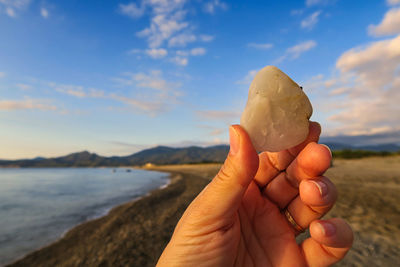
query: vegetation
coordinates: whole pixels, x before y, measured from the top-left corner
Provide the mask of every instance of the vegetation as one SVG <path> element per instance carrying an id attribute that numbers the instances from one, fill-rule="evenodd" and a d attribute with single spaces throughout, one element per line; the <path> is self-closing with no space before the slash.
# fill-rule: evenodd
<path id="1" fill-rule="evenodd" d="M 359 158 L 372 157 L 376 156 L 383 157 L 389 156 L 400 155 L 400 151 L 395 152 L 383 151 L 378 151 L 362 150 L 345 149 L 341 150 L 336 150 L 332 152 L 334 158 L 354 159 Z"/>

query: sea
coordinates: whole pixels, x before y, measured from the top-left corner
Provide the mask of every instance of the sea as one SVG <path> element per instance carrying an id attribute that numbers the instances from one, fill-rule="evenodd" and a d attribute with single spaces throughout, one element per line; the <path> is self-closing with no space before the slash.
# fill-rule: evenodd
<path id="1" fill-rule="evenodd" d="M 70 229 L 77 225 L 86 221 L 106 215 L 112 207 L 143 196 L 152 190 L 165 186 L 169 182 L 168 174 L 127 168 L 0 168 L 0 267 L 55 241 L 61 237 Z"/>

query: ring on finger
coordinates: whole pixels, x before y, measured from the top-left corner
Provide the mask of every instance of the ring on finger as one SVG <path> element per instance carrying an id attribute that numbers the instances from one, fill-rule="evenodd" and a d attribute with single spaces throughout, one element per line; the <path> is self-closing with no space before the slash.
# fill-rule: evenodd
<path id="1" fill-rule="evenodd" d="M 305 231 L 305 229 L 304 229 L 299 225 L 298 225 L 290 213 L 287 208 L 285 210 L 284 208 L 284 212 L 283 210 L 285 216 L 287 220 L 291 225 L 297 232 L 301 233 Z"/>

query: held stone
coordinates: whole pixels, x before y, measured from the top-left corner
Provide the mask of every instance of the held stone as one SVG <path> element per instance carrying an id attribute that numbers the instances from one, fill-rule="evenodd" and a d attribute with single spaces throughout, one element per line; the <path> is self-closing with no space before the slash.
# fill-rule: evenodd
<path id="1" fill-rule="evenodd" d="M 305 140 L 309 131 L 309 119 L 312 114 L 312 107 L 309 100 L 299 85 L 295 83 L 292 79 L 275 66 L 266 66 L 257 73 L 250 86 L 247 104 L 241 118 L 240 125 L 247 131 L 254 146 L 257 151 L 265 151 L 276 152 L 290 148 L 299 144 Z"/>

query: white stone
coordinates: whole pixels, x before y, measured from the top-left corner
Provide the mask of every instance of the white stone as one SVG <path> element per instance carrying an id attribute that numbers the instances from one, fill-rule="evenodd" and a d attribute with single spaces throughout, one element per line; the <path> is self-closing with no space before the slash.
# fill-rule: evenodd
<path id="1" fill-rule="evenodd" d="M 309 119 L 312 114 L 312 107 L 309 100 L 299 85 L 295 83 L 292 79 L 275 66 L 266 66 L 257 73 L 250 86 L 247 103 L 244 112 L 242 113 L 240 125 L 247 131 L 256 150 L 260 152 L 263 151 L 278 152 L 296 146 L 305 140 L 309 131 Z"/>

